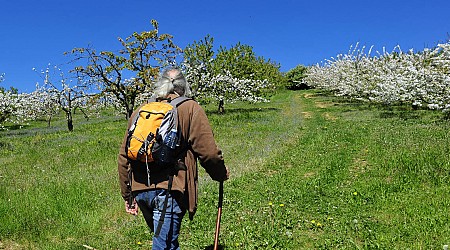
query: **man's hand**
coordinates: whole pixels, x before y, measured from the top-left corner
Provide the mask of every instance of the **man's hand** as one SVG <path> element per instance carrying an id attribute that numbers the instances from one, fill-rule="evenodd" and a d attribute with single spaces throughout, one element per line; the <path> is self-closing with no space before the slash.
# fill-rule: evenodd
<path id="1" fill-rule="evenodd" d="M 133 215 L 137 215 L 138 213 L 138 206 L 135 199 L 134 198 L 132 204 L 130 207 L 128 201 L 125 201 L 125 208 L 126 212 Z"/>

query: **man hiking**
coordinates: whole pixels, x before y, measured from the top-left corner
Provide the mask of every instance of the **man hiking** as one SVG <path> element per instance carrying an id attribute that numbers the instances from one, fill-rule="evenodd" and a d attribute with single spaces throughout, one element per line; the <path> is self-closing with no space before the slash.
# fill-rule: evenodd
<path id="1" fill-rule="evenodd" d="M 127 144 L 129 136 L 129 130 L 142 105 L 133 114 L 128 123 L 128 128 L 121 146 L 118 157 L 118 169 L 121 193 L 125 203 L 126 212 L 134 215 L 138 215 L 138 208 L 141 210 L 147 224 L 152 231 L 158 234 L 153 236 L 153 242 L 152 249 L 179 249 L 178 238 L 183 217 L 187 211 L 192 220 L 197 208 L 198 177 L 197 160 L 212 179 L 220 182 L 229 179 L 229 172 L 224 163 L 222 153 L 215 141 L 212 130 L 205 112 L 197 102 L 191 99 L 185 99 L 191 95 L 190 86 L 180 70 L 176 68 L 170 68 L 163 71 L 155 87 L 156 102 L 175 102 L 177 98 L 184 98 L 183 102 L 177 107 L 178 126 L 181 136 L 180 144 L 181 152 L 176 160 L 178 167 L 172 168 L 157 166 L 156 162 L 144 162 L 136 160 L 131 160 L 127 152 Z"/>

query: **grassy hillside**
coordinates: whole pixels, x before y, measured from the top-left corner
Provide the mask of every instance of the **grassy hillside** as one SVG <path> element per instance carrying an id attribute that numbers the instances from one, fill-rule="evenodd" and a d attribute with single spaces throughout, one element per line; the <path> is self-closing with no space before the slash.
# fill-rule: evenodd
<path id="1" fill-rule="evenodd" d="M 206 108 L 218 142 L 224 151 L 226 162 L 232 173 L 231 180 L 226 182 L 221 231 L 221 244 L 228 249 L 439 249 L 450 243 L 450 189 L 449 185 L 450 161 L 450 124 L 440 113 L 428 111 L 413 111 L 400 107 L 383 107 L 357 103 L 352 103 L 311 90 L 299 92 L 284 92 L 276 94 L 270 103 L 252 105 L 243 103 L 228 105 L 225 115 L 216 115 L 214 107 Z M 126 122 L 122 117 L 106 117 L 85 121 L 82 117 L 75 119 L 75 132 L 67 132 L 63 120 L 55 122 L 51 128 L 47 128 L 45 122 L 38 122 L 21 130 L 0 131 L 0 249 L 148 249 L 151 245 L 151 238 L 142 216 L 133 217 L 125 214 L 118 186 L 116 160 L 118 148 L 125 130 Z M 185 219 L 180 238 L 183 249 L 203 249 L 213 243 L 215 223 L 218 185 L 201 171 L 200 208 L 193 222 Z"/>

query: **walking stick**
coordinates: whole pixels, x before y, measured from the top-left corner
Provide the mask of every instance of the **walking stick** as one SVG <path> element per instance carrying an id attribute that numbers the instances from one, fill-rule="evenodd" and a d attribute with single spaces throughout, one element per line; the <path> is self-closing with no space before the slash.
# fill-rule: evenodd
<path id="1" fill-rule="evenodd" d="M 214 242 L 214 250 L 218 250 L 219 243 L 219 239 L 220 223 L 222 210 L 223 196 L 223 180 L 219 185 L 219 196 L 218 207 L 218 211 L 216 223 L 215 237 Z"/>

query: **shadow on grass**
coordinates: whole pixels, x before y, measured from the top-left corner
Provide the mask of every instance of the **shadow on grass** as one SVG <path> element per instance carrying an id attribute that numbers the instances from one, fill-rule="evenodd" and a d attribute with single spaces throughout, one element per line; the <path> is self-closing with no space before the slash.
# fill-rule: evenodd
<path id="1" fill-rule="evenodd" d="M 381 112 L 379 116 L 381 118 L 399 118 L 404 120 L 415 119 L 420 119 L 424 117 L 424 115 L 422 115 L 416 112 L 412 111 L 383 111 L 385 112 Z"/>
<path id="2" fill-rule="evenodd" d="M 363 102 L 356 102 L 354 103 L 350 102 L 346 102 L 342 104 L 348 107 L 352 107 L 344 111 L 350 111 L 354 110 L 361 111 L 374 111 L 378 112 L 378 117 L 382 119 L 396 118 L 404 120 L 417 119 L 425 119 L 428 117 L 437 115 L 433 111 L 429 110 L 418 110 L 414 109 L 410 106 L 406 105 L 393 105 L 375 104 L 371 103 L 371 104 Z"/>
<path id="3" fill-rule="evenodd" d="M 11 143 L 7 142 L 1 142 L 0 140 L 0 149 L 5 149 L 11 151 L 13 150 L 13 145 L 12 147 Z"/>
<path id="4" fill-rule="evenodd" d="M 420 120 L 438 122 L 447 122 L 450 118 L 450 112 L 444 113 L 439 111 L 427 109 L 427 108 L 414 107 L 410 104 L 405 103 L 403 104 L 393 104 L 371 103 L 359 100 L 352 100 L 342 97 L 333 96 L 326 92 L 319 92 L 308 97 L 316 97 L 325 102 L 333 103 L 332 107 L 338 108 L 343 112 L 366 111 L 374 111 L 378 112 L 378 117 L 382 119 L 387 119 L 394 118 L 404 120 Z"/>
<path id="5" fill-rule="evenodd" d="M 29 125 L 24 125 L 14 124 L 12 125 L 6 125 L 4 126 L 6 130 L 16 130 L 25 129 L 29 127 Z"/>
<path id="6" fill-rule="evenodd" d="M 48 134 L 61 131 L 67 130 L 67 128 L 53 127 L 30 128 L 27 128 L 21 127 L 23 128 L 18 128 L 14 129 L 8 128 L 8 130 L 2 132 L 1 134 L 5 136 L 19 136 L 17 137 L 26 136 L 34 136 L 38 134 Z"/>
<path id="7" fill-rule="evenodd" d="M 217 110 L 210 110 L 206 111 L 207 115 L 218 115 L 233 114 L 237 113 L 241 114 L 257 112 L 279 111 L 282 109 L 276 108 L 268 107 L 266 108 L 235 108 L 225 109 L 224 112 L 220 112 Z"/>
<path id="8" fill-rule="evenodd" d="M 34 127 L 31 125 L 6 125 L 4 130 L 0 130 L 0 137 L 15 136 L 19 137 L 28 136 L 34 136 L 38 134 L 50 134 L 58 132 L 68 132 L 67 124 L 65 120 L 64 120 L 53 123 L 56 125 L 49 126 L 45 125 L 45 126 Z M 121 124 L 121 123 L 125 124 L 125 119 L 121 116 L 104 116 L 106 117 L 94 118 L 89 120 L 85 120 L 77 121 L 74 127 L 75 131 L 79 130 L 82 126 L 102 123 L 111 122 L 115 122 Z"/>

